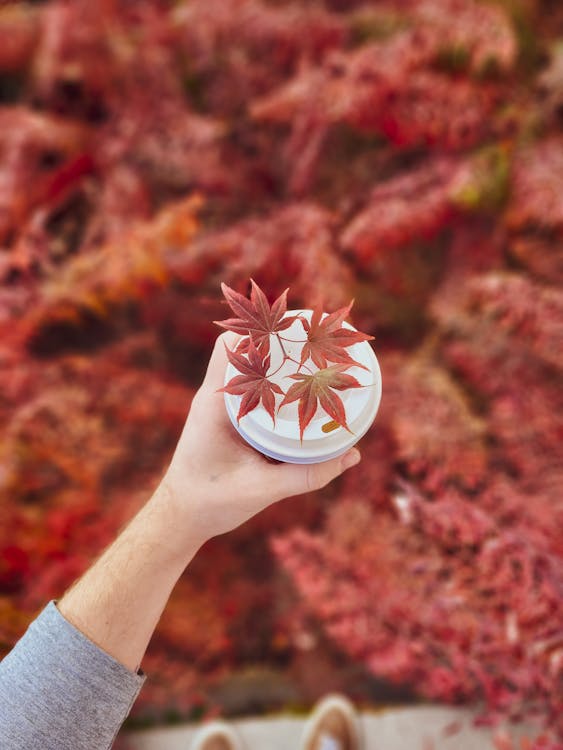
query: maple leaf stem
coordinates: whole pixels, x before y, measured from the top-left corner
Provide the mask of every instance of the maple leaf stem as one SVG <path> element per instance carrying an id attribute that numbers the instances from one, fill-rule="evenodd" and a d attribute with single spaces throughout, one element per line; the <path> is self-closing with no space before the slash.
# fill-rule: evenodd
<path id="1" fill-rule="evenodd" d="M 284 359 L 278 367 L 272 372 L 268 372 L 266 376 L 268 380 L 269 379 L 274 376 L 281 370 L 284 365 L 286 360 Z"/>
<path id="2" fill-rule="evenodd" d="M 303 363 L 303 364 L 289 355 L 285 349 L 284 345 L 282 344 L 282 337 L 276 332 L 276 338 L 278 339 L 278 343 L 282 352 L 283 358 L 280 364 L 273 372 L 269 372 L 266 377 L 269 379 L 278 374 L 286 362 L 293 362 L 293 364 L 297 365 L 297 373 L 303 367 L 312 374 L 314 374 L 310 367 Z M 292 341 L 292 339 L 283 339 L 285 341 Z M 297 341 L 295 343 L 299 344 L 303 341 Z"/>
<path id="3" fill-rule="evenodd" d="M 288 358 L 289 359 L 290 359 L 289 355 L 288 355 L 282 342 L 282 338 L 278 332 L 276 335 L 277 340 L 283 355 L 283 359 L 282 366 Z"/>
<path id="4" fill-rule="evenodd" d="M 296 340 L 294 339 L 290 339 L 286 337 L 283 337 L 278 335 L 278 338 L 286 342 L 293 343 L 305 343 L 307 339 L 300 339 Z"/>
<path id="5" fill-rule="evenodd" d="M 291 361 L 292 361 L 297 364 L 298 364 L 298 368 L 297 372 L 298 372 L 303 368 L 307 370 L 311 375 L 315 373 L 314 372 L 311 367 L 304 363 L 302 363 L 292 359 Z"/>
<path id="6" fill-rule="evenodd" d="M 299 368 L 304 367 L 312 374 L 314 373 L 311 368 L 304 364 L 302 364 L 297 360 L 289 356 L 286 356 L 278 367 L 272 372 L 267 372 L 267 378 L 269 379 L 275 375 L 281 370 L 287 360 L 294 363 L 298 365 L 297 373 L 301 369 Z"/>

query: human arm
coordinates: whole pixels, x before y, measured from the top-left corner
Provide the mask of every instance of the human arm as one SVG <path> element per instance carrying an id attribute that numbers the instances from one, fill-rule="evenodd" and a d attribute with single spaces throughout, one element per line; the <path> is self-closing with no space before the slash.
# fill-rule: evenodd
<path id="1" fill-rule="evenodd" d="M 345 468 L 346 458 L 308 466 L 272 463 L 243 443 L 230 424 L 218 389 L 222 386 L 226 363 L 223 343 L 233 346 L 233 334 L 224 334 L 216 344 L 203 385 L 195 396 L 170 466 L 152 497 L 100 558 L 63 597 L 56 608 L 53 603 L 38 620 L 43 629 L 33 626 L 0 666 L 0 740 L 14 736 L 15 686 L 22 697 L 27 739 L 17 730 L 22 743 L 0 745 L 10 748 L 99 748 L 108 748 L 144 680 L 136 672 L 174 584 L 201 545 L 210 538 L 233 529 L 275 501 L 324 486 Z M 86 739 L 81 745 L 75 738 L 79 731 L 85 737 L 97 736 L 97 745 Z M 354 449 L 347 456 L 350 467 L 360 456 Z M 64 718 L 79 715 L 79 723 Z M 70 694 L 74 712 L 68 711 Z M 102 681 L 93 680 L 98 673 L 103 675 Z M 24 705 L 34 695 L 34 705 Z M 98 701 L 94 712 L 92 694 Z"/>
<path id="2" fill-rule="evenodd" d="M 232 346 L 237 337 L 232 334 L 224 334 L 217 339 L 204 382 L 195 397 L 171 463 L 153 496 L 93 567 L 66 594 L 57 606 L 65 618 L 111 655 L 131 670 L 137 669 L 175 583 L 199 548 L 210 538 L 234 529 L 260 511 L 280 499 L 320 488 L 359 460 L 359 452 L 353 448 L 346 456 L 316 465 L 273 464 L 244 443 L 234 430 L 227 416 L 222 395 L 216 391 L 222 387 L 226 365 L 225 344 Z"/>

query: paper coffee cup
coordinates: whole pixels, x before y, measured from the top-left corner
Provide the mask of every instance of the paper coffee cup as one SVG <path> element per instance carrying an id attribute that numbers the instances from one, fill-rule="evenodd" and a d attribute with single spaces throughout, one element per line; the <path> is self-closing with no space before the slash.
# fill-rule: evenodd
<path id="1" fill-rule="evenodd" d="M 224 393 L 227 412 L 236 430 L 247 443 L 266 456 L 285 462 L 304 464 L 326 461 L 345 453 L 365 434 L 375 419 L 380 404 L 382 385 L 379 364 L 371 346 L 368 342 L 361 342 L 345 349 L 352 358 L 368 369 L 352 366 L 345 373 L 354 376 L 363 387 L 336 392 L 344 404 L 349 432 L 344 427 L 336 426 L 331 417 L 319 405 L 316 414 L 305 430 L 301 441 L 298 417 L 298 402 L 285 405 L 276 413 L 275 426 L 262 404 L 236 422 L 242 397 Z M 282 342 L 287 354 L 299 362 L 306 335 L 302 324 L 298 319 L 287 330 L 280 332 L 283 339 L 295 340 Z M 271 379 L 286 392 L 294 381 L 286 376 L 296 371 L 298 365 L 288 360 Z M 275 371 L 283 360 L 283 355 L 275 336 L 270 337 L 271 372 Z M 226 368 L 225 385 L 239 373 L 230 362 Z M 312 310 L 290 310 L 285 317 L 298 314 L 310 320 Z M 343 323 L 344 328 L 357 330 L 348 323 Z M 276 407 L 282 400 L 282 396 L 276 396 Z M 318 369 L 308 361 L 313 370 Z"/>

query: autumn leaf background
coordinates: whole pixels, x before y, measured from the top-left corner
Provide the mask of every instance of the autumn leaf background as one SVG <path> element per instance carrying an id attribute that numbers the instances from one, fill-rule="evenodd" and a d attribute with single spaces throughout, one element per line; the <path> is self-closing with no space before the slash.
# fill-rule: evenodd
<path id="1" fill-rule="evenodd" d="M 338 309 L 355 299 L 353 324 L 374 336 L 383 373 L 383 402 L 374 428 L 362 442 L 363 463 L 325 491 L 274 507 L 238 531 L 209 543 L 176 589 L 143 665 L 150 678 L 132 714 L 136 721 L 263 710 L 289 704 L 307 705 L 328 689 L 343 689 L 361 703 L 431 700 L 480 704 L 486 718 L 534 716 L 554 736 L 563 734 L 563 524 L 561 443 L 563 435 L 563 138 L 563 6 L 552 0 L 231 0 L 64 2 L 2 3 L 0 17 L 0 647 L 5 653 L 48 599 L 60 595 L 149 495 L 170 457 L 217 332 L 211 321 L 225 318 L 220 282 L 246 295 L 251 276 L 273 301 L 290 285 L 296 308 Z"/>

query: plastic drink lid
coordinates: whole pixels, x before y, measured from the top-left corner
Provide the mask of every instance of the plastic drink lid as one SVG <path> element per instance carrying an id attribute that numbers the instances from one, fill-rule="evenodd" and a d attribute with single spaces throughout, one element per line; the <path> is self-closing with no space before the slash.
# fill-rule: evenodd
<path id="1" fill-rule="evenodd" d="M 356 378 L 362 387 L 337 392 L 344 405 L 349 432 L 343 427 L 336 424 L 320 405 L 311 421 L 304 431 L 302 441 L 300 437 L 297 402 L 284 405 L 276 414 L 275 423 L 261 404 L 236 422 L 242 396 L 224 393 L 227 412 L 235 428 L 247 443 L 266 456 L 285 462 L 305 464 L 326 461 L 345 453 L 365 434 L 373 422 L 380 404 L 382 387 L 380 368 L 375 353 L 368 342 L 360 342 L 345 349 L 352 358 L 366 368 L 352 366 L 345 371 Z M 297 364 L 288 360 L 281 366 L 284 355 L 276 336 L 272 335 L 270 339 L 271 372 L 275 373 L 269 380 L 277 383 L 285 393 L 293 381 L 286 376 L 296 372 Z M 297 320 L 280 334 L 285 353 L 294 360 L 300 361 L 302 347 L 307 339 L 302 323 Z M 226 368 L 225 385 L 239 373 L 230 362 Z M 298 314 L 310 321 L 312 310 L 289 310 L 285 317 Z M 342 326 L 351 330 L 357 330 L 347 322 Z M 309 360 L 306 365 L 313 370 L 318 370 Z M 276 396 L 276 407 L 281 401 L 283 396 Z M 299 371 L 307 373 L 307 368 Z"/>

